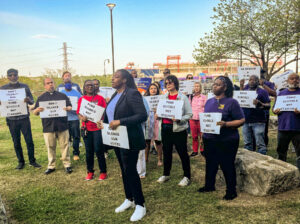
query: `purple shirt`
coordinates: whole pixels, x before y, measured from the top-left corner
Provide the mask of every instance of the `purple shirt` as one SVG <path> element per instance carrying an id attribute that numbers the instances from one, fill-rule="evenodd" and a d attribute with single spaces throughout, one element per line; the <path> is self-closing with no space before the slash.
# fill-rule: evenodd
<path id="1" fill-rule="evenodd" d="M 282 111 L 278 116 L 278 130 L 281 131 L 300 131 L 300 115 L 296 115 L 294 112 L 290 111 Z M 290 91 L 287 89 L 282 90 L 278 95 L 278 96 L 293 95 L 300 95 L 300 88 L 299 88 L 295 91 Z"/>
<path id="2" fill-rule="evenodd" d="M 243 109 L 245 116 L 246 123 L 265 123 L 266 121 L 266 110 L 261 108 L 243 108 Z M 258 96 L 257 95 L 257 99 L 263 103 L 268 103 L 270 102 L 269 95 L 267 91 L 263 89 L 258 87 L 256 91 Z M 245 90 L 249 90 L 249 87 L 245 87 L 244 91 Z"/>
<path id="3" fill-rule="evenodd" d="M 244 118 L 244 114 L 237 100 L 230 98 L 225 97 L 219 100 L 219 101 L 215 98 L 216 97 L 208 99 L 208 100 L 205 105 L 204 112 L 208 113 L 209 112 L 218 112 L 222 113 L 222 121 L 228 121 L 239 120 L 243 118 Z M 222 127 L 220 130 L 220 135 L 204 133 L 202 138 L 221 140 L 239 139 L 239 135 L 238 130 L 237 128 L 230 128 Z"/>
<path id="4" fill-rule="evenodd" d="M 263 84 L 267 86 L 273 90 L 275 90 L 275 84 L 271 82 L 265 80 Z M 244 88 L 246 89 L 247 88 L 248 90 L 249 86 L 247 83 Z"/>

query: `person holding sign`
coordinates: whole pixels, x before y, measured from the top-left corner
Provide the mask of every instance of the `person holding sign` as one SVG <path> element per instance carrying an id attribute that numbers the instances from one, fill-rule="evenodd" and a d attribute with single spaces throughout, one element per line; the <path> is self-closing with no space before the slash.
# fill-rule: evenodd
<path id="1" fill-rule="evenodd" d="M 75 161 L 79 160 L 79 156 L 80 152 L 79 150 L 80 138 L 80 127 L 79 120 L 77 114 L 76 115 L 78 101 L 81 96 L 80 92 L 77 91 L 72 88 L 72 84 L 69 82 L 70 83 L 65 83 L 65 89 L 60 92 L 64 93 L 67 97 L 68 96 L 71 102 L 72 106 L 72 110 L 67 112 L 68 122 L 68 128 L 70 137 L 73 139 L 73 158 Z"/>
<path id="2" fill-rule="evenodd" d="M 200 83 L 201 82 L 195 82 L 194 87 L 194 92 L 189 98 L 191 104 L 193 115 L 192 119 L 189 121 L 190 123 L 191 132 L 193 140 L 193 152 L 189 155 L 193 157 L 198 155 L 199 141 L 199 136 L 201 141 L 200 148 L 200 152 L 203 152 L 202 135 L 200 127 L 199 117 L 199 113 L 205 112 L 204 111 L 204 107 L 207 100 L 206 96 L 201 94 L 202 87 Z"/>
<path id="3" fill-rule="evenodd" d="M 187 151 L 187 135 L 188 123 L 192 115 L 192 109 L 188 99 L 185 95 L 178 91 L 179 89 L 179 82 L 176 76 L 170 75 L 165 78 L 165 86 L 168 91 L 163 98 L 174 101 L 183 101 L 183 105 L 180 112 L 181 116 L 180 120 L 175 118 L 171 119 L 159 117 L 156 113 L 156 118 L 160 120 L 162 130 L 161 131 L 163 147 L 163 160 L 164 168 L 163 175 L 156 182 L 163 183 L 170 179 L 170 173 L 172 165 L 172 157 L 173 145 L 174 145 L 180 157 L 184 174 L 183 178 L 178 185 L 183 187 L 189 185 L 191 176 L 190 169 L 190 160 Z M 171 105 L 165 105 L 169 107 Z"/>
<path id="4" fill-rule="evenodd" d="M 290 142 L 293 141 L 297 157 L 297 166 L 300 171 L 300 110 L 297 109 L 296 106 L 300 106 L 294 103 L 294 111 L 281 111 L 279 108 L 275 110 L 276 102 L 273 110 L 274 114 L 278 114 L 278 137 L 277 148 L 278 158 L 281 160 L 286 161 L 287 157 L 287 153 L 289 146 Z M 296 73 L 293 73 L 288 76 L 288 88 L 281 91 L 278 95 L 278 97 L 287 96 L 300 96 L 299 77 Z"/>
<path id="5" fill-rule="evenodd" d="M 47 175 L 55 171 L 56 161 L 56 141 L 58 141 L 61 147 L 61 159 L 65 168 L 66 173 L 70 174 L 72 171 L 70 160 L 69 145 L 69 140 L 68 121 L 67 116 L 60 116 L 61 112 L 59 111 L 71 111 L 72 107 L 71 103 L 69 99 L 65 94 L 55 91 L 55 87 L 54 82 L 52 78 L 44 78 L 44 85 L 46 92 L 39 96 L 35 105 L 33 113 L 36 115 L 39 115 L 47 110 L 49 110 L 48 117 L 42 118 L 43 133 L 45 142 L 48 152 L 48 168 L 45 172 L 46 176 Z M 59 101 L 63 101 L 66 107 L 62 108 L 54 104 Z M 39 105 L 48 104 L 51 109 L 48 109 Z"/>
<path id="6" fill-rule="evenodd" d="M 103 108 L 107 107 L 105 100 L 102 96 L 96 94 L 94 84 L 92 80 L 86 80 L 84 84 L 83 91 L 84 89 L 84 95 L 79 99 L 78 104 L 77 113 L 79 118 L 82 122 L 82 128 L 81 128 L 83 140 L 84 140 L 86 151 L 86 155 L 87 175 L 85 180 L 92 180 L 94 177 L 94 154 L 96 154 L 97 159 L 100 171 L 100 175 L 98 179 L 99 181 L 107 179 L 107 172 L 105 156 L 104 157 L 105 148 L 103 144 L 101 130 L 97 126 L 97 121 L 92 121 L 88 119 L 88 117 L 83 114 L 80 114 L 83 99 L 88 101 Z M 93 113 L 95 112 L 90 112 Z"/>
<path id="7" fill-rule="evenodd" d="M 220 133 L 219 135 L 215 134 L 204 133 L 202 138 L 204 143 L 204 154 L 206 161 L 205 186 L 198 189 L 200 193 L 215 191 L 215 180 L 219 165 L 220 166 L 224 175 L 226 183 L 226 193 L 223 199 L 227 200 L 231 200 L 237 197 L 236 188 L 236 173 L 234 164 L 239 144 L 239 136 L 238 127 L 242 126 L 245 121 L 243 112 L 240 106 L 236 100 L 232 98 L 233 94 L 233 85 L 229 78 L 224 76 L 220 76 L 215 79 L 213 86 L 213 92 L 216 96 L 206 101 L 204 112 L 207 113 L 222 113 L 222 120 L 216 124 L 221 126 Z"/>
<path id="8" fill-rule="evenodd" d="M 22 89 L 25 93 L 20 100 L 24 101 L 26 104 L 26 114 L 22 115 L 14 116 L 6 116 L 6 122 L 8 127 L 14 144 L 14 147 L 18 161 L 18 165 L 17 165 L 16 169 L 23 169 L 25 165 L 25 162 L 23 154 L 23 150 L 21 144 L 21 133 L 22 133 L 26 143 L 30 165 L 36 168 L 40 168 L 41 167 L 36 161 L 34 154 L 34 146 L 31 129 L 31 125 L 29 117 L 30 115 L 27 106 L 27 104 L 31 105 L 35 104 L 34 103 L 33 97 L 29 88 L 26 84 L 20 83 L 18 80 L 19 76 L 18 75 L 18 70 L 14 69 L 9 69 L 7 72 L 7 77 L 10 83 L 0 87 L 1 90 L 11 90 Z M 12 95 L 12 99 L 16 96 Z M 11 93 L 14 94 L 14 92 Z M 1 100 L 0 103 L 1 106 Z"/>
<path id="9" fill-rule="evenodd" d="M 243 108 L 245 116 L 245 123 L 243 127 L 244 148 L 251 151 L 255 151 L 253 144 L 253 137 L 254 137 L 258 152 L 265 155 L 267 151 L 267 149 L 264 138 L 265 134 L 265 127 L 267 119 L 266 114 L 266 110 L 270 110 L 270 102 L 269 95 L 267 91 L 259 87 L 259 79 L 256 75 L 251 75 L 249 81 L 248 86 L 242 90 L 249 90 L 256 91 L 258 97 L 252 103 L 257 107 L 253 108 Z"/>
<path id="10" fill-rule="evenodd" d="M 147 122 L 146 121 L 145 134 L 146 143 L 145 156 L 146 162 L 148 162 L 149 153 L 151 144 L 151 140 L 155 141 L 155 144 L 157 148 L 158 156 L 158 161 L 157 166 L 162 166 L 163 165 L 162 160 L 162 148 L 160 131 L 159 121 L 155 119 L 155 116 L 156 108 L 150 108 L 150 110 Z M 144 96 L 159 96 L 160 92 L 158 87 L 155 83 L 151 83 Z"/>
<path id="11" fill-rule="evenodd" d="M 128 209 L 135 207 L 135 211 L 129 220 L 133 221 L 137 221 L 142 219 L 146 214 L 145 202 L 140 179 L 137 170 L 137 163 L 140 150 L 144 150 L 146 146 L 144 135 L 141 124 L 147 120 L 147 114 L 141 94 L 138 91 L 133 78 L 129 72 L 125 69 L 121 69 L 116 71 L 112 78 L 112 87 L 117 90 L 113 95 L 109 103 L 108 104 L 105 112 L 104 123 L 109 124 L 109 128 L 114 130 L 119 127 L 126 127 L 128 135 L 129 149 L 115 147 L 114 150 L 119 162 L 122 173 L 123 184 L 125 192 L 126 200 L 114 211 L 117 213 L 123 212 Z"/>

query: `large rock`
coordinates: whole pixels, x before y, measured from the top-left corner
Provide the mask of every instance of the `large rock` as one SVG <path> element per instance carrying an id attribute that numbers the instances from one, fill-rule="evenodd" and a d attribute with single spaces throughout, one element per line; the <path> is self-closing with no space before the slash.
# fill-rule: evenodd
<path id="1" fill-rule="evenodd" d="M 263 196 L 277 193 L 286 191 L 300 186 L 300 175 L 299 171 L 297 167 L 288 163 L 275 159 L 272 157 L 264 155 L 244 149 L 239 149 L 237 155 L 235 163 L 237 175 L 237 187 L 240 191 L 244 191 L 250 194 L 258 196 Z M 224 178 L 221 170 L 219 170 L 217 179 L 225 184 Z"/>
<path id="2" fill-rule="evenodd" d="M 8 222 L 6 214 L 6 211 L 1 199 L 1 195 L 0 197 L 0 224 L 7 224 Z"/>

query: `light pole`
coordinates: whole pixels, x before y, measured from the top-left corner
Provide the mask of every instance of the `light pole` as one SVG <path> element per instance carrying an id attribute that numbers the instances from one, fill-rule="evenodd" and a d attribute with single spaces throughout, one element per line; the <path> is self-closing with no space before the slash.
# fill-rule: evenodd
<path id="1" fill-rule="evenodd" d="M 112 51 L 112 65 L 113 75 L 115 71 L 114 62 L 114 48 L 113 33 L 113 22 L 112 11 L 115 6 L 117 5 L 113 3 L 109 3 L 105 5 L 110 9 L 111 27 L 111 35 Z"/>
<path id="2" fill-rule="evenodd" d="M 240 17 L 241 15 L 240 22 L 240 34 L 241 32 L 240 39 L 240 46 L 241 44 L 240 49 L 240 66 L 242 66 L 243 55 L 242 57 L 243 52 L 242 48 L 243 42 L 243 18 L 244 14 L 246 11 L 241 9 L 240 11 L 239 9 Z M 242 5 L 242 0 L 241 3 Z"/>
<path id="3" fill-rule="evenodd" d="M 109 63 L 110 63 L 110 60 L 109 59 L 105 59 L 104 62 L 104 75 L 106 75 L 106 69 L 105 68 L 106 62 Z"/>

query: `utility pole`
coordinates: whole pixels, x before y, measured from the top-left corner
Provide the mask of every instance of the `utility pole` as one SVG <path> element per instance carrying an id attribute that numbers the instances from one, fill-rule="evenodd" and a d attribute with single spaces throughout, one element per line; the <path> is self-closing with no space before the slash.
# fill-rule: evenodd
<path id="1" fill-rule="evenodd" d="M 63 51 L 63 71 L 68 71 L 69 69 L 68 60 L 67 43 L 65 42 L 63 42 L 63 49 L 62 47 Z"/>

